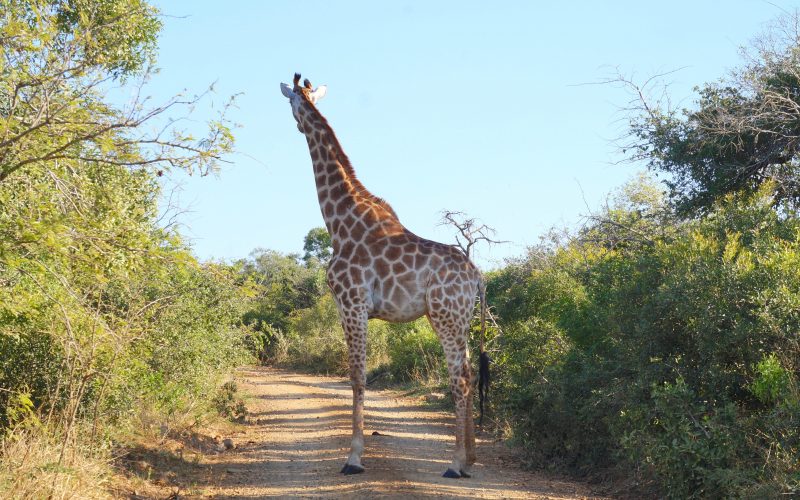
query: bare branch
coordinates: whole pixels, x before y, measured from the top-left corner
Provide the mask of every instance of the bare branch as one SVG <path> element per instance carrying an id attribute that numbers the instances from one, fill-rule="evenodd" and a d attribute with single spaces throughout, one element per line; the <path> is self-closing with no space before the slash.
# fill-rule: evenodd
<path id="1" fill-rule="evenodd" d="M 458 211 L 442 210 L 439 226 L 449 225 L 453 226 L 458 230 L 461 237 L 457 234 L 455 237 L 457 245 L 467 257 L 471 257 L 471 249 L 478 242 L 483 241 L 489 244 L 497 244 L 508 243 L 508 241 L 495 240 L 492 238 L 496 232 L 493 228 L 481 223 L 475 218 L 468 217 L 465 213 Z"/>

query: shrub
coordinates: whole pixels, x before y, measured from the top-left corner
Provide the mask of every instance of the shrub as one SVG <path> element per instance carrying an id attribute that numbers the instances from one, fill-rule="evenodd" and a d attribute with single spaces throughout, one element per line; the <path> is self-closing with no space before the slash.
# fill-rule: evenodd
<path id="1" fill-rule="evenodd" d="M 710 407 L 699 400 L 682 378 L 675 382 L 653 387 L 649 411 L 641 406 L 622 412 L 623 426 L 628 428 L 621 440 L 622 447 L 631 463 L 641 463 L 660 479 L 668 498 L 730 498 L 739 495 L 744 488 L 755 483 L 758 476 L 752 468 L 753 458 L 742 437 L 746 431 L 733 403 Z"/>
<path id="2" fill-rule="evenodd" d="M 244 419 L 247 414 L 247 409 L 243 400 L 237 397 L 238 387 L 234 381 L 228 381 L 221 386 L 214 397 L 212 403 L 220 415 L 232 419 Z"/>
<path id="3" fill-rule="evenodd" d="M 316 303 L 310 307 L 296 311 L 291 317 L 289 329 L 286 334 L 287 348 L 287 359 L 289 365 L 306 369 L 319 373 L 331 373 L 343 375 L 348 373 L 347 346 L 335 302 L 330 294 L 326 294 Z"/>
<path id="4" fill-rule="evenodd" d="M 424 318 L 405 325 L 392 325 L 388 339 L 389 371 L 396 380 L 413 380 L 419 382 L 437 384 L 448 380 L 446 366 L 443 349 L 437 336 L 426 319 Z"/>
<path id="5" fill-rule="evenodd" d="M 763 404 L 768 405 L 783 401 L 789 396 L 789 388 L 791 377 L 789 373 L 784 369 L 776 355 L 774 353 L 763 357 L 754 367 L 754 378 L 749 388 L 753 393 Z"/>
<path id="6" fill-rule="evenodd" d="M 685 222 L 668 221 L 669 229 L 641 219 L 656 212 L 638 207 L 634 212 L 615 206 L 592 220 L 575 238 L 530 252 L 528 260 L 491 275 L 489 303 L 499 303 L 512 319 L 500 317 L 506 334 L 496 378 L 495 406 L 514 427 L 515 436 L 529 449 L 532 464 L 559 465 L 582 471 L 614 465 L 627 467 L 660 484 L 667 495 L 675 497 L 737 496 L 795 492 L 797 485 L 797 396 L 800 319 L 800 221 L 794 212 L 774 210 L 768 185 L 754 195 L 730 195 L 703 218 Z M 628 228 L 628 236 L 618 234 L 620 227 Z"/>

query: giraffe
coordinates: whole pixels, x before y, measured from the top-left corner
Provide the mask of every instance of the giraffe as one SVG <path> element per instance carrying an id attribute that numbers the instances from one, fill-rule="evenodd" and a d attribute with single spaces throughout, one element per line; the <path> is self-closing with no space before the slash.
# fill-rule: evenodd
<path id="1" fill-rule="evenodd" d="M 300 75 L 295 73 L 292 86 L 281 83 L 282 94 L 289 99 L 297 127 L 307 140 L 315 176 L 318 199 L 326 228 L 331 236 L 333 252 L 327 271 L 327 279 L 336 303 L 346 339 L 353 396 L 352 432 L 351 449 L 341 473 L 354 474 L 365 472 L 360 459 L 364 449 L 363 420 L 366 378 L 367 319 L 377 318 L 392 322 L 409 322 L 426 315 L 443 347 L 448 366 L 449 382 L 455 405 L 455 451 L 453 461 L 442 476 L 451 478 L 470 477 L 470 467 L 476 459 L 471 387 L 471 369 L 468 354 L 468 333 L 476 294 L 481 296 L 481 379 L 488 376 L 488 359 L 483 348 L 485 325 L 485 291 L 480 272 L 463 251 L 456 247 L 421 238 L 404 227 L 395 212 L 386 201 L 370 193 L 358 179 L 333 130 L 315 105 L 328 90 L 324 85 L 314 90 L 307 78 L 300 86 Z"/>

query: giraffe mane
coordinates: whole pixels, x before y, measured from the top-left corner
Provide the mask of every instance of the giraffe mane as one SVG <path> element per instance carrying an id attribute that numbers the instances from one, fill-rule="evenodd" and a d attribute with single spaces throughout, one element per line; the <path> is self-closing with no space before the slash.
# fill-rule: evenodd
<path id="1" fill-rule="evenodd" d="M 356 191 L 356 194 L 380 206 L 389 212 L 395 219 L 400 220 L 394 210 L 386 200 L 371 193 L 361 182 L 358 178 L 354 169 L 349 159 L 343 149 L 335 133 L 327 120 L 309 99 L 305 92 L 300 92 L 305 102 L 320 121 L 323 127 L 330 136 L 332 142 L 335 147 L 336 156 L 338 161 L 342 166 Z"/>

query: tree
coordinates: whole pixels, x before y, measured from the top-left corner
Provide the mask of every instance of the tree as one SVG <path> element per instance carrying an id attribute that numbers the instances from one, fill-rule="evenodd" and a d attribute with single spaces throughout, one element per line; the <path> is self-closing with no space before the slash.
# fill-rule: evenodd
<path id="1" fill-rule="evenodd" d="M 0 0 L 0 44 L 3 52 L 0 67 L 0 183 L 16 172 L 33 164 L 69 160 L 135 168 L 150 167 L 157 170 L 171 166 L 204 173 L 214 169 L 233 145 L 233 137 L 223 109 L 218 119 L 209 122 L 207 136 L 198 138 L 176 127 L 205 93 L 192 97 L 176 96 L 161 105 L 151 106 L 142 94 L 144 84 L 152 74 L 157 36 L 161 26 L 157 9 L 142 0 Z M 116 86 L 132 90 L 135 97 L 124 107 L 113 106 L 106 97 Z M 179 113 L 149 131 L 142 127 L 168 111 Z"/>
<path id="2" fill-rule="evenodd" d="M 209 124 L 209 136 L 199 142 L 176 128 L 177 122 L 169 121 L 151 134 L 143 127 L 166 111 L 197 100 L 175 98 L 164 105 L 145 109 L 145 99 L 137 96 L 128 108 L 117 108 L 108 97 L 114 86 L 130 86 L 140 95 L 155 57 L 155 45 L 160 25 L 157 10 L 142 0 L 0 0 L 0 312 L 0 439 L 8 438 L 5 427 L 21 424 L 15 401 L 37 411 L 22 413 L 45 423 L 36 432 L 54 432 L 60 439 L 50 478 L 70 470 L 74 454 L 65 451 L 76 442 L 79 419 L 92 421 L 90 441 L 97 443 L 99 421 L 135 417 L 137 410 L 151 407 L 173 414 L 194 406 L 188 400 L 210 392 L 220 373 L 243 359 L 244 332 L 239 328 L 243 297 L 228 266 L 198 263 L 174 229 L 159 224 L 159 170 L 171 166 L 204 172 L 214 167 L 231 148 L 234 139 L 223 122 Z M 51 490 L 30 492 L 35 497 L 59 496 Z M 4 486 L 12 484 L 0 479 L 0 496 L 7 496 Z"/>
<path id="3" fill-rule="evenodd" d="M 311 259 L 315 259 L 323 266 L 327 264 L 332 255 L 332 243 L 330 235 L 325 228 L 321 227 L 311 228 L 304 239 L 304 244 L 303 249 L 305 253 L 302 259 L 308 263 Z"/>
<path id="4" fill-rule="evenodd" d="M 481 223 L 475 217 L 469 217 L 463 212 L 457 211 L 443 210 L 439 225 L 450 225 L 456 228 L 459 233 L 455 237 L 456 242 L 458 247 L 467 257 L 471 257 L 471 251 L 473 246 L 481 240 L 489 244 L 508 243 L 505 241 L 498 241 L 491 238 L 496 232 L 493 228 Z"/>
<path id="5" fill-rule="evenodd" d="M 767 181 L 775 184 L 775 203 L 785 203 L 793 207 L 800 207 L 800 21 L 796 13 L 779 20 L 747 49 L 743 50 L 744 65 L 717 82 L 709 83 L 698 89 L 699 96 L 695 108 L 678 110 L 663 101 L 649 102 L 646 96 L 653 79 L 640 86 L 625 78 L 614 79 L 633 89 L 635 114 L 630 127 L 631 141 L 622 147 L 632 160 L 646 160 L 650 169 L 667 174 L 666 180 L 672 202 L 684 216 L 708 211 L 715 201 L 729 193 L 740 191 L 754 192 Z"/>
<path id="6" fill-rule="evenodd" d="M 299 254 L 283 254 L 273 250 L 255 249 L 243 264 L 243 273 L 254 281 L 260 287 L 260 294 L 255 300 L 251 309 L 245 315 L 245 322 L 258 327 L 265 325 L 285 331 L 288 327 L 291 314 L 295 311 L 313 306 L 326 289 L 323 271 L 317 266 L 303 266 L 299 261 Z"/>

